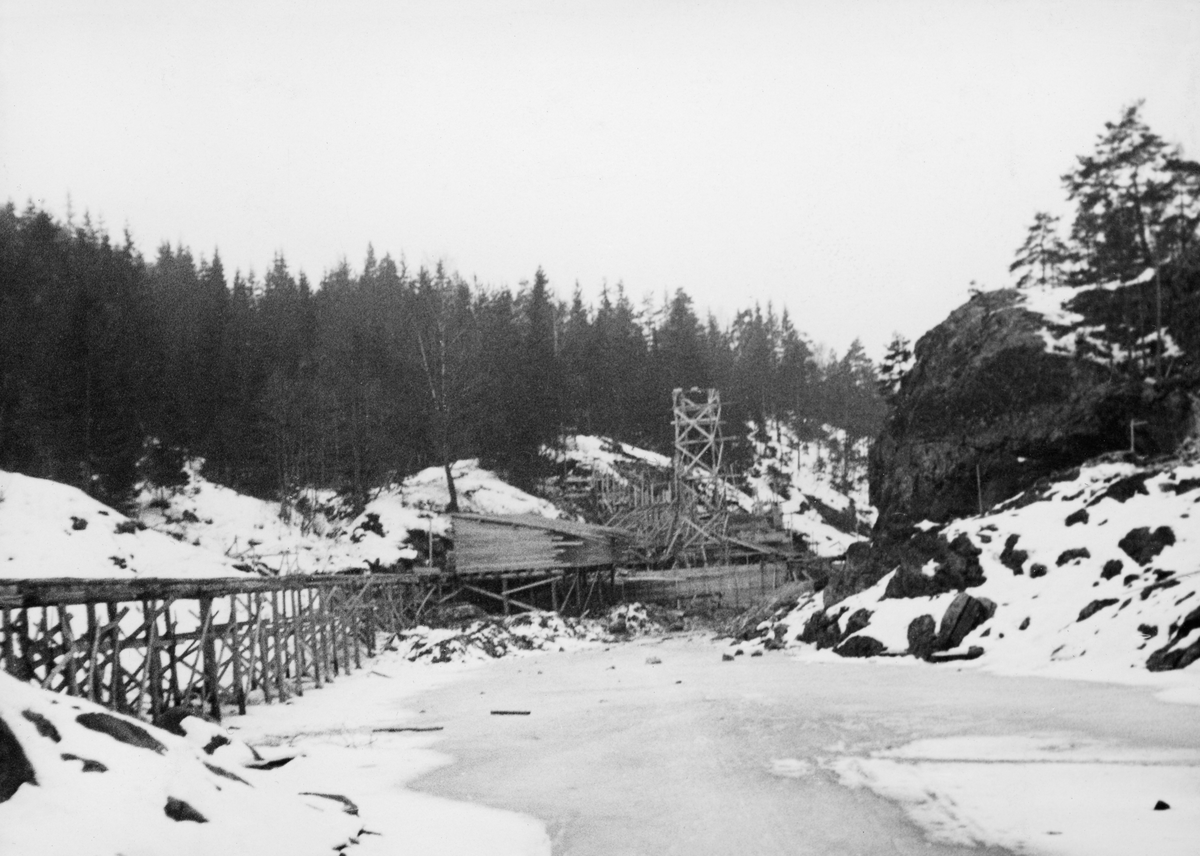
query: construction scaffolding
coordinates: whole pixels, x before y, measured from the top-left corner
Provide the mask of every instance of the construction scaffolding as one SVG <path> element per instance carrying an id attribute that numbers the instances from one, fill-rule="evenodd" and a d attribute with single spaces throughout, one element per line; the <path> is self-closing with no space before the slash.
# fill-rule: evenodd
<path id="1" fill-rule="evenodd" d="M 599 479 L 596 486 L 601 508 L 608 515 L 607 525 L 631 532 L 629 563 L 646 567 L 691 567 L 730 562 L 732 558 L 769 552 L 731 537 L 729 531 L 731 491 L 724 467 L 724 438 L 721 425 L 721 401 L 718 389 L 675 389 L 672 394 L 674 437 L 673 467 L 670 474 L 659 477 L 646 476 L 623 478 L 609 474 Z"/>

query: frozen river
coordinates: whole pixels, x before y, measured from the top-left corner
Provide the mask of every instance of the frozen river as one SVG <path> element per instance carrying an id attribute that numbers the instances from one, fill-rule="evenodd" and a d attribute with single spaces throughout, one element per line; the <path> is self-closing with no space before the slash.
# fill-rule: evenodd
<path id="1" fill-rule="evenodd" d="M 474 666 L 414 664 L 387 654 L 367 669 L 287 705 L 261 706 L 232 722 L 251 743 L 293 747 L 304 756 L 277 771 L 282 784 L 300 790 L 344 792 L 359 805 L 363 824 L 380 835 L 361 837 L 357 854 L 624 856 L 791 854 L 963 854 L 1038 853 L 1089 856 L 1200 854 L 1200 719 L 1195 706 L 1158 701 L 1150 688 L 991 674 L 976 669 L 899 660 L 852 661 L 819 654 L 720 657 L 732 648 L 697 635 L 498 660 Z M 526 715 L 493 715 L 494 710 L 530 712 Z"/>
<path id="2" fill-rule="evenodd" d="M 1200 852 L 1200 721 L 1195 707 L 1162 703 L 1145 689 L 1059 680 L 1005 677 L 907 661 L 806 662 L 779 653 L 724 662 L 711 641 L 674 639 L 562 655 L 502 661 L 420 698 L 424 718 L 446 726 L 437 747 L 457 760 L 416 781 L 415 789 L 531 815 L 546 823 L 555 854 L 844 854 L 1008 852 L 966 844 L 989 839 L 1036 853 Z M 497 710 L 530 710 L 529 716 L 491 716 Z M 1170 811 L 1152 811 L 1159 798 L 1173 805 Z"/>

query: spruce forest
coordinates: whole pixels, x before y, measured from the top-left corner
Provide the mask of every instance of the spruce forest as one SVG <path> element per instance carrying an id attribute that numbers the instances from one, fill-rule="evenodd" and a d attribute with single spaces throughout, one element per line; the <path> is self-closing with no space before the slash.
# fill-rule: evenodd
<path id="1" fill-rule="evenodd" d="M 873 364 L 857 341 L 842 355 L 820 353 L 783 311 L 754 305 L 723 326 L 711 315 L 702 319 L 687 292 L 638 304 L 620 285 L 603 290 L 597 305 L 586 304 L 577 286 L 569 300 L 560 298 L 540 268 L 516 289 L 473 283 L 442 267 L 413 269 L 369 249 L 359 270 L 343 261 L 314 284 L 277 256 L 263 277 L 225 271 L 218 253 L 197 259 L 187 247 L 162 245 L 148 261 L 127 236 L 119 243 L 89 221 L 64 223 L 32 205 L 20 212 L 9 202 L 0 218 L 0 468 L 72 484 L 120 507 L 141 477 L 170 485 L 186 457 L 203 456 L 208 477 L 261 497 L 286 499 L 305 486 L 331 487 L 361 501 L 372 488 L 426 467 L 475 456 L 519 485 L 531 485 L 550 466 L 540 451 L 570 432 L 600 434 L 669 453 L 671 389 L 696 386 L 721 388 L 731 438 L 750 420 L 787 419 L 801 436 L 816 436 L 824 424 L 844 429 L 841 454 L 859 454 L 853 441 L 874 435 L 885 411 Z M 732 455 L 748 454 L 747 444 L 732 443 Z"/>

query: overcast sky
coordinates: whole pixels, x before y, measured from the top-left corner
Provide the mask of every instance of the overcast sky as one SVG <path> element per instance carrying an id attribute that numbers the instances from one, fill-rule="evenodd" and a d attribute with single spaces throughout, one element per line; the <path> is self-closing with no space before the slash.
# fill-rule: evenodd
<path id="1" fill-rule="evenodd" d="M 264 271 L 277 251 L 316 281 L 344 256 L 358 269 L 369 244 L 414 266 L 442 261 L 485 284 L 516 286 L 542 265 L 560 297 L 580 283 L 589 299 L 620 280 L 637 301 L 682 287 L 724 320 L 753 301 L 787 307 L 801 330 L 840 351 L 857 335 L 877 357 L 894 330 L 916 338 L 966 298 L 971 280 L 989 288 L 1008 282 L 1007 266 L 1035 210 L 1067 211 L 1059 178 L 1126 104 L 1143 97 L 1148 124 L 1192 157 L 1200 157 L 1200 0 L 1028 2 L 753 2 L 512 2 L 505 0 L 414 2 L 0 2 L 0 198 L 90 213 L 116 234 L 127 226 L 148 258 L 162 241 L 182 242 L 199 255 L 219 249 L 227 269 Z"/>

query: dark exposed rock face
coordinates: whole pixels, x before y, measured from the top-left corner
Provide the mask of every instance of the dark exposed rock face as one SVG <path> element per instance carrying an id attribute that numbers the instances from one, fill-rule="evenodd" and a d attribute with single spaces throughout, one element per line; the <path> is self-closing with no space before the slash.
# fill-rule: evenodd
<path id="1" fill-rule="evenodd" d="M 921 615 L 910 622 L 907 633 L 910 654 L 921 659 L 927 659 L 936 650 L 937 644 L 936 622 L 931 615 Z"/>
<path id="2" fill-rule="evenodd" d="M 999 558 L 1002 564 L 1011 569 L 1016 576 L 1024 574 L 1024 564 L 1028 558 L 1027 551 L 1014 549 L 1020 538 L 1019 534 L 1011 534 L 1006 540 L 1004 548 Z"/>
<path id="3" fill-rule="evenodd" d="M 942 619 L 937 636 L 937 649 L 944 650 L 958 647 L 966 636 L 995 613 L 996 604 L 985 598 L 976 598 L 963 592 L 954 598 Z"/>
<path id="4" fill-rule="evenodd" d="M 1141 455 L 1169 452 L 1185 437 L 1192 419 L 1187 394 L 1198 386 L 1199 335 L 1188 327 L 1200 311 L 1200 273 L 1163 272 L 1172 287 L 1165 290 L 1163 315 L 1170 334 L 1186 355 L 1177 360 L 1170 381 L 1148 384 L 1128 371 L 1113 371 L 1103 360 L 1046 352 L 1041 335 L 1047 320 L 1023 306 L 1022 293 L 1008 289 L 977 294 L 916 343 L 914 367 L 903 382 L 891 417 L 872 449 L 870 463 L 871 502 L 880 510 L 877 536 L 925 519 L 941 522 L 975 513 L 1009 498 L 1039 481 L 1105 452 L 1129 449 L 1129 420 L 1138 419 L 1137 450 Z M 1128 319 L 1153 318 L 1154 287 L 1131 284 L 1113 289 L 1082 289 L 1066 306 L 1084 317 L 1078 326 L 1097 327 L 1116 346 L 1135 336 Z M 1132 482 L 1117 491 L 1138 490 Z M 1050 331 L 1056 336 L 1070 330 L 1064 328 Z"/>
<path id="5" fill-rule="evenodd" d="M 1146 565 L 1166 547 L 1175 544 L 1176 539 L 1173 531 L 1168 526 L 1159 526 L 1153 532 L 1147 527 L 1136 528 L 1127 533 L 1117 544 L 1120 548 L 1140 565 Z"/>
<path id="6" fill-rule="evenodd" d="M 76 718 L 77 722 L 87 728 L 107 735 L 121 742 L 134 746 L 151 750 L 161 754 L 165 753 L 166 747 L 141 726 L 128 719 L 101 712 L 80 713 Z"/>
<path id="7" fill-rule="evenodd" d="M 1060 567 L 1068 563 L 1077 559 L 1090 558 L 1090 551 L 1085 547 L 1080 548 L 1075 548 L 1064 551 L 1059 555 L 1056 561 L 1056 565 Z"/>
<path id="8" fill-rule="evenodd" d="M 1152 671 L 1164 671 L 1184 668 L 1200 658 L 1200 639 L 1190 645 L 1182 648 L 1176 646 L 1181 641 L 1200 625 L 1200 607 L 1190 613 L 1178 627 L 1172 628 L 1167 645 L 1153 652 L 1147 661 L 1147 670 Z"/>
<path id="9" fill-rule="evenodd" d="M 844 657 L 860 658 L 877 656 L 885 652 L 886 648 L 883 643 L 869 636 L 863 635 L 858 635 L 850 638 L 834 649 L 834 653 Z"/>
<path id="10" fill-rule="evenodd" d="M 208 823 L 207 818 L 186 802 L 173 797 L 168 797 L 164 810 L 166 816 L 178 822 L 187 821 L 202 823 Z"/>
<path id="11" fill-rule="evenodd" d="M 1105 607 L 1118 603 L 1118 599 L 1113 598 L 1094 600 L 1082 609 L 1078 616 L 1077 621 L 1081 622 L 1087 619 Z"/>
<path id="12" fill-rule="evenodd" d="M 824 611 L 815 612 L 806 623 L 798 639 L 803 642 L 816 645 L 820 649 L 832 647 L 842 640 L 842 634 L 838 622 L 840 616 L 844 610 L 835 613 Z"/>
<path id="13" fill-rule="evenodd" d="M 0 717 L 0 803 L 7 801 L 22 784 L 37 785 L 35 773 L 19 741 L 6 722 Z"/>

